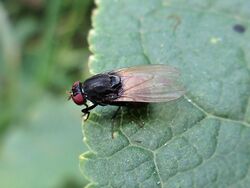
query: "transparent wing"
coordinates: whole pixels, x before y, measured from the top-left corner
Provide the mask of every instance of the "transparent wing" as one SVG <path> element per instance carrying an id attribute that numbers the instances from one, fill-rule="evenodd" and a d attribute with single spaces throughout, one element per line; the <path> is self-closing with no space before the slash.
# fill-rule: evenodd
<path id="1" fill-rule="evenodd" d="M 184 90 L 179 81 L 180 74 L 178 70 L 170 66 L 164 65 L 143 65 L 145 66 L 140 66 L 128 68 L 120 69 L 115 73 L 120 76 L 123 87 L 119 97 L 113 101 L 136 102 L 165 102 L 176 99 L 180 97 L 184 94 Z"/>

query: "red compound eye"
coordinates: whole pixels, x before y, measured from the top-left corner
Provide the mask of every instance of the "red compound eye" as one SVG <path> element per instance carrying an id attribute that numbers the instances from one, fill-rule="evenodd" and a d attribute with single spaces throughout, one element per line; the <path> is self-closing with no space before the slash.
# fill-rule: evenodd
<path id="1" fill-rule="evenodd" d="M 81 90 L 81 83 L 78 81 L 77 81 L 73 84 L 72 88 L 72 92 L 71 97 L 74 102 L 78 105 L 82 105 L 86 103 L 86 100 L 84 95 Z"/>
<path id="2" fill-rule="evenodd" d="M 83 105 L 86 101 L 84 97 L 81 93 L 77 93 L 79 94 L 74 95 L 76 96 L 72 95 L 72 100 L 78 105 Z"/>

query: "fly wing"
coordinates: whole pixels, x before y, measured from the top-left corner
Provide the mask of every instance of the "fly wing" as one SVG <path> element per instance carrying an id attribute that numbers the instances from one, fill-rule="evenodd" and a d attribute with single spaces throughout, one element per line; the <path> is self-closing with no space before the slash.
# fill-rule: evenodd
<path id="1" fill-rule="evenodd" d="M 165 65 L 143 65 L 145 66 L 140 66 L 128 68 L 121 69 L 114 73 L 120 76 L 122 84 L 122 89 L 120 94 L 118 98 L 113 101 L 122 102 L 165 102 L 176 99 L 180 97 L 184 94 L 184 90 L 180 83 L 178 82 L 180 75 L 179 71 L 175 68 Z"/>

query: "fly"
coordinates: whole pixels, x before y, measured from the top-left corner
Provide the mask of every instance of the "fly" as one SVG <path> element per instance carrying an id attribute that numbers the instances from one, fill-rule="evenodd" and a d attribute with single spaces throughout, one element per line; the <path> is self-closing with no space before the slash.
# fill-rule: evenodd
<path id="1" fill-rule="evenodd" d="M 144 65 L 126 68 L 121 69 L 99 74 L 93 76 L 83 82 L 77 81 L 73 84 L 70 94 L 70 98 L 78 105 L 84 105 L 85 107 L 82 111 L 84 115 L 87 115 L 87 120 L 91 110 L 95 108 L 98 105 L 104 106 L 107 105 L 123 106 L 132 103 L 149 103 L 166 102 L 177 99 L 184 94 L 184 90 L 179 81 L 180 75 L 179 71 L 175 68 L 170 66 L 159 64 L 153 65 Z M 87 101 L 91 101 L 93 105 L 89 106 L 87 105 Z"/>

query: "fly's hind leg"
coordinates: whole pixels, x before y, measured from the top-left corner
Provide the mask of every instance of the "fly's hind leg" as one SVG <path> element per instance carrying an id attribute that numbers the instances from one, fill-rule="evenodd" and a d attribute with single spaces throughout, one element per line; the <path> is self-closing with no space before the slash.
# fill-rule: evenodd
<path id="1" fill-rule="evenodd" d="M 134 108 L 128 108 L 128 113 L 132 120 L 138 127 L 143 128 L 145 124 L 144 120 L 142 119 L 146 119 L 141 117 L 145 117 L 145 116 L 147 109 L 147 104 L 138 103 L 136 104 L 135 104 Z"/>

